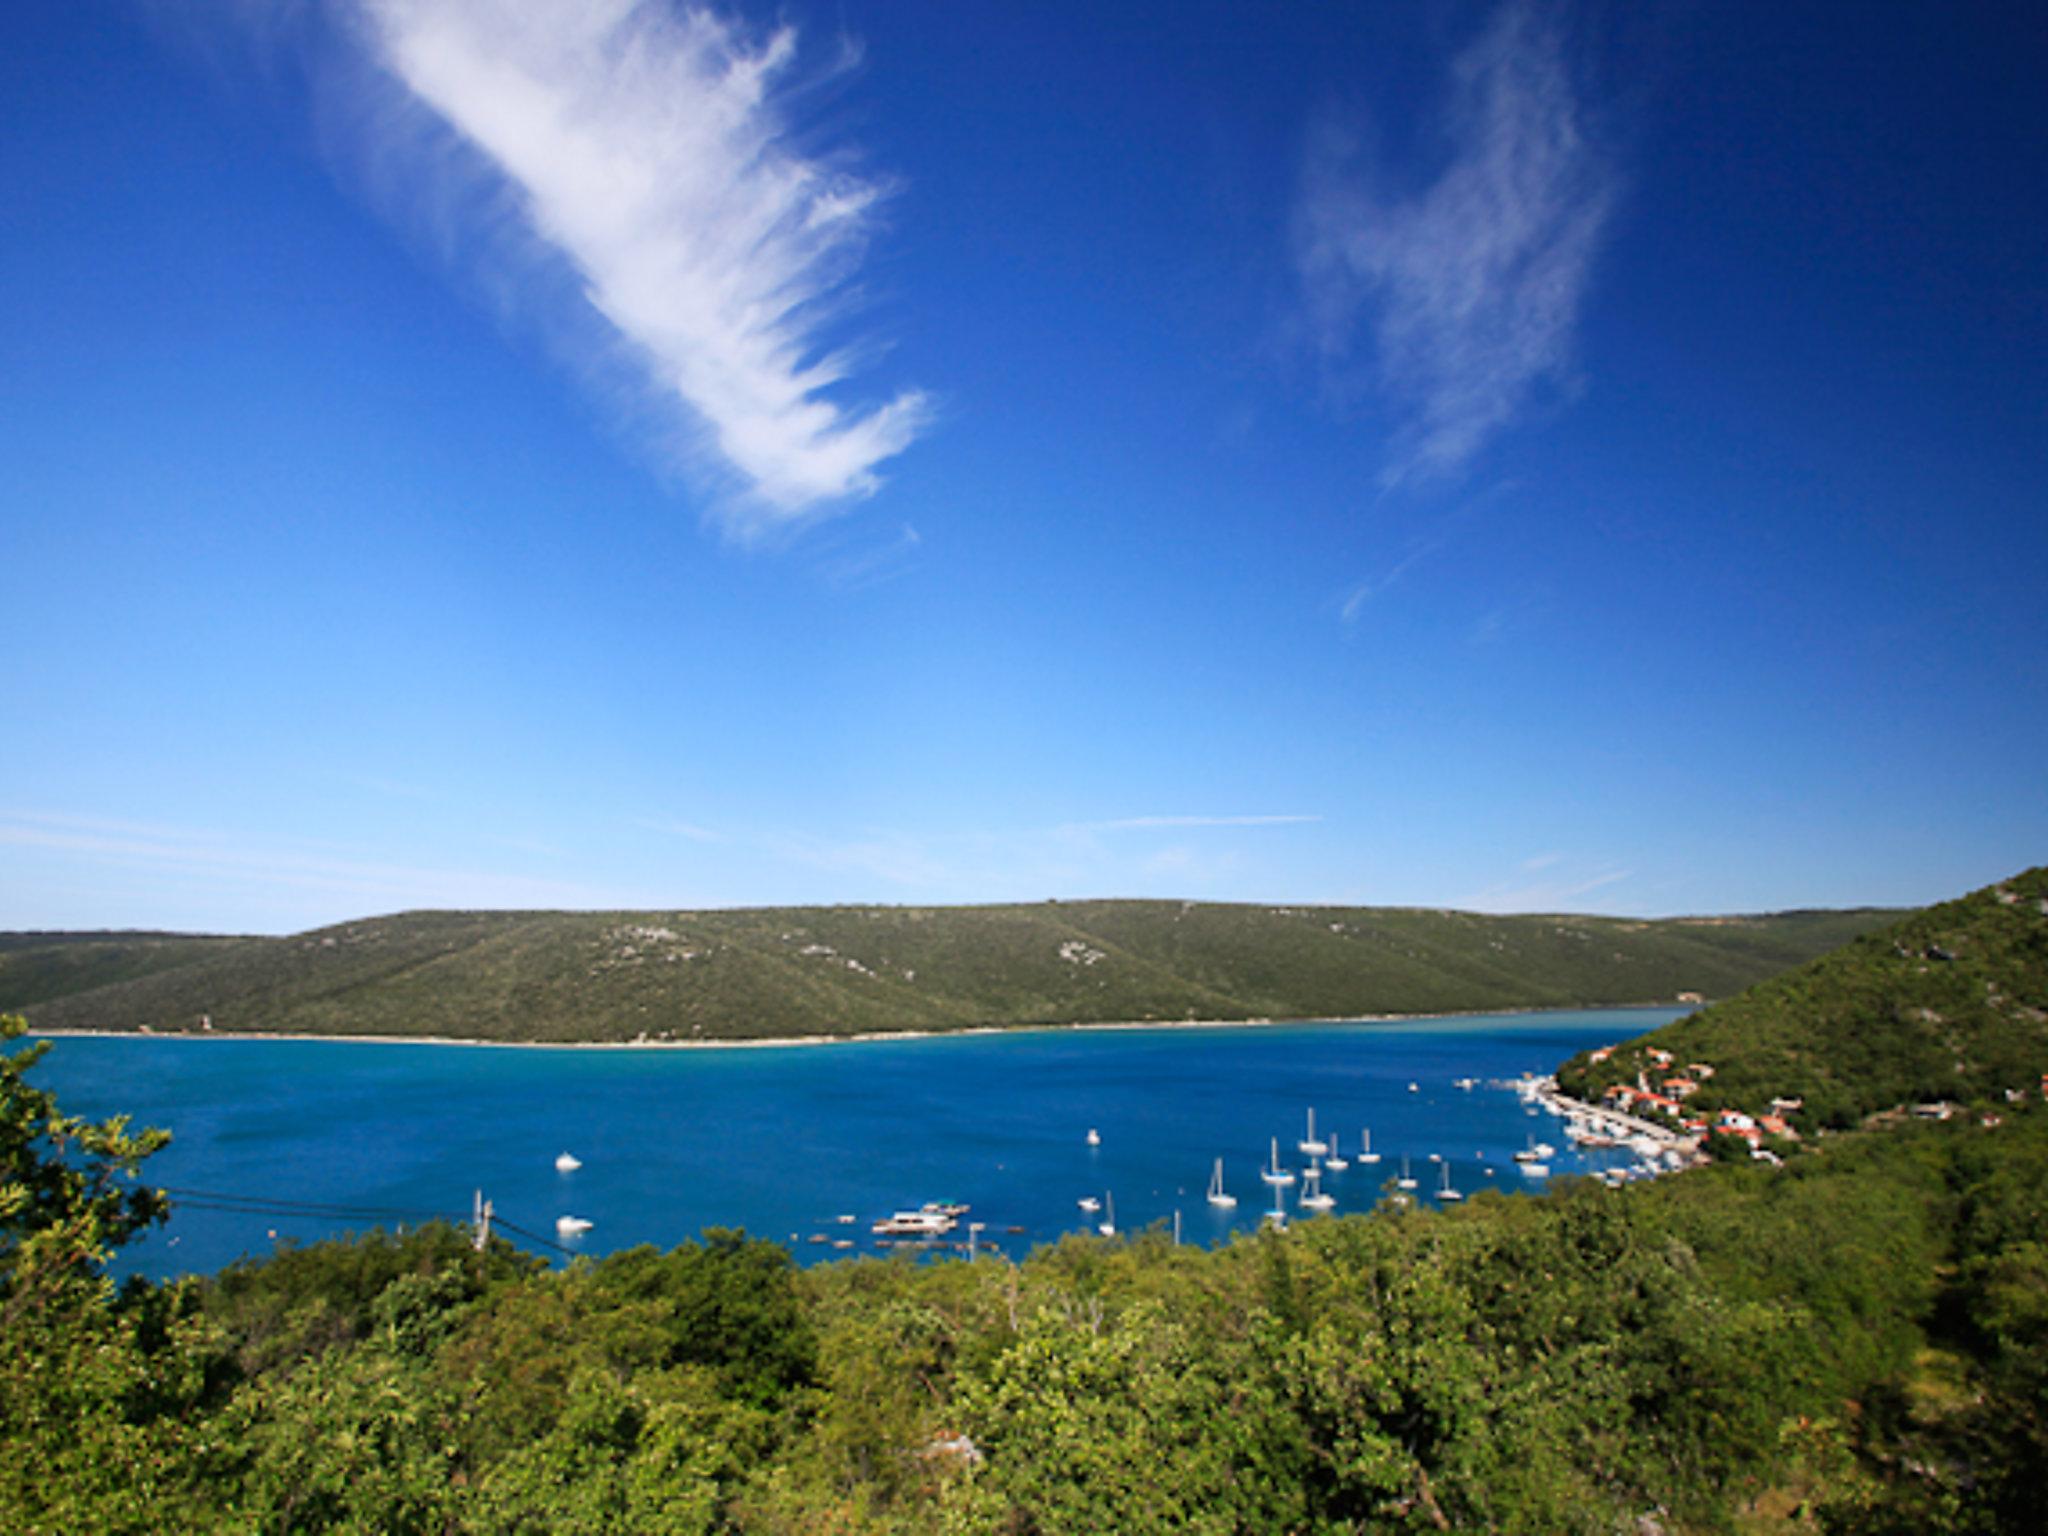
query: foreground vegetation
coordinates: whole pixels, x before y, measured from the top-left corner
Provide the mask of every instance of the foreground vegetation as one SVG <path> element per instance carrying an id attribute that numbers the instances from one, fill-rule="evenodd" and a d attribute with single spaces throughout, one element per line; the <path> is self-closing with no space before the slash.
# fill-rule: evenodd
<path id="1" fill-rule="evenodd" d="M 446 1225 L 314 1245 L 162 1286 L 104 1278 L 107 1251 L 161 1214 L 163 1201 L 130 1176 L 162 1137 L 68 1120 L 30 1081 L 34 1047 L 0 1058 L 0 1509 L 23 1531 L 796 1532 L 1398 1531 L 1976 1533 L 2037 1530 L 2048 1448 L 2048 1104 L 1998 1085 L 1943 1121 L 1886 1118 L 1798 1142 L 1781 1168 L 1743 1157 L 1642 1186 L 1568 1182 L 1544 1197 L 1480 1195 L 1461 1208 L 1320 1219 L 1209 1251 L 1177 1248 L 1159 1233 L 1113 1242 L 1071 1237 L 1020 1264 L 857 1260 L 799 1272 L 783 1248 L 718 1230 L 666 1254 L 645 1248 L 558 1268 Z M 1994 990 L 2033 1009 L 2048 1003 L 2048 970 L 2014 915 L 2048 929 L 2048 914 L 1994 892 L 1933 917 L 1951 954 L 2004 955 Z M 1809 1007 L 1831 1018 L 1858 966 L 1802 983 Z M 1759 1050 L 1782 1051 L 1800 1016 L 1750 1013 Z M 2034 1085 L 2048 1062 L 2039 1051 L 2011 1065 Z M 1911 948 L 1914 918 L 1879 945 Z"/>
<path id="2" fill-rule="evenodd" d="M 1112 1021 L 1329 1017 L 1611 1004 L 1726 995 L 1804 962 L 1895 916 L 1875 911 L 1787 913 L 1756 917 L 1641 921 L 1586 917 L 1500 917 L 1425 909 L 1280 908 L 1158 901 L 1104 901 L 962 908 L 804 908 L 652 913 L 414 913 L 357 922 L 288 938 L 172 941 L 108 935 L 18 935 L 0 942 L 0 1008 L 25 1012 L 37 1028 L 394 1035 L 537 1041 L 709 1040 Z"/>

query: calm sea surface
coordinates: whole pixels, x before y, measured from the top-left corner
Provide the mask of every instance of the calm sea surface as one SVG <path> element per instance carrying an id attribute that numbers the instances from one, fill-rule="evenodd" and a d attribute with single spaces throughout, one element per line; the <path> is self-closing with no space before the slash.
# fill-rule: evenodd
<path id="1" fill-rule="evenodd" d="M 1406 1156 L 1425 1196 L 1449 1173 L 1456 1190 L 1531 1187 L 1510 1157 L 1533 1136 L 1556 1144 L 1555 1175 L 1602 1167 L 1610 1154 L 1572 1152 L 1555 1120 L 1528 1111 L 1504 1081 L 1526 1071 L 1547 1072 L 1580 1049 L 1649 1031 L 1684 1010 L 1655 1008 L 1368 1023 L 1159 1030 L 1045 1031 L 779 1049 L 629 1050 L 488 1049 L 395 1043 L 64 1038 L 36 1072 L 66 1110 L 171 1128 L 175 1142 L 148 1165 L 151 1182 L 211 1194 L 327 1205 L 383 1215 L 307 1217 L 186 1208 L 124 1258 L 122 1268 L 156 1275 L 211 1270 L 286 1236 L 303 1241 L 440 1214 L 465 1219 L 478 1187 L 513 1224 L 552 1238 L 562 1214 L 595 1223 L 569 1246 L 595 1254 L 644 1242 L 668 1247 L 717 1224 L 788 1242 L 802 1261 L 845 1256 L 829 1239 L 858 1239 L 857 1252 L 877 1252 L 868 1224 L 893 1210 L 939 1199 L 969 1202 L 991 1240 L 1013 1255 L 1102 1219 L 1078 1208 L 1080 1197 L 1111 1198 L 1121 1230 L 1181 1218 L 1184 1240 L 1208 1244 L 1255 1223 L 1273 1200 L 1257 1174 L 1277 1136 L 1283 1165 L 1300 1169 L 1306 1112 L 1350 1156 L 1367 1128 L 1382 1162 L 1323 1177 L 1341 1212 L 1367 1209 Z M 1203 1198 L 1217 1156 L 1238 1207 L 1220 1212 Z M 580 1171 L 558 1174 L 553 1159 L 566 1149 L 584 1161 Z"/>

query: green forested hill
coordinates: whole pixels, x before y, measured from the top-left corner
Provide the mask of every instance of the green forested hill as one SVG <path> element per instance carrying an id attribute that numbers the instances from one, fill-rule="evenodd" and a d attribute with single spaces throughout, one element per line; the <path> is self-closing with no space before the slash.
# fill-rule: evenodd
<path id="1" fill-rule="evenodd" d="M 194 1030 L 206 1016 L 215 1030 L 442 1036 L 505 1040 L 731 1039 L 1082 1022 L 1309 1017 L 1645 1002 L 1689 992 L 1722 996 L 1803 962 L 1894 915 L 1871 910 L 1649 921 L 1573 916 L 1497 917 L 1443 910 L 1252 906 L 1152 901 L 1093 901 L 959 908 L 864 907 L 601 913 L 423 912 L 365 920 L 285 938 L 192 941 L 189 955 L 163 951 L 153 969 L 110 949 L 94 964 L 56 964 L 65 947 L 97 955 L 107 946 L 26 935 L 0 964 L 0 1009 L 23 1009 L 39 1029 Z"/>
<path id="2" fill-rule="evenodd" d="M 1843 1126 L 1901 1103 L 2000 1097 L 2006 1089 L 2034 1089 L 2048 1066 L 2048 867 L 2035 869 L 1863 935 L 1843 948 L 1646 1036 L 1598 1065 L 1579 1057 L 1559 1073 L 1566 1090 L 1596 1097 L 1610 1082 L 1633 1082 L 1649 1047 L 1667 1048 L 1678 1063 L 1705 1062 L 1716 1069 L 1687 1105 L 1760 1111 L 1776 1096 L 1804 1099 L 1801 1127 Z"/>
<path id="3" fill-rule="evenodd" d="M 240 944 L 263 944 L 265 940 L 152 932 L 107 932 L 45 933 L 0 933 L 0 1010 L 18 1011 L 44 1001 L 177 968 L 223 955 Z"/>

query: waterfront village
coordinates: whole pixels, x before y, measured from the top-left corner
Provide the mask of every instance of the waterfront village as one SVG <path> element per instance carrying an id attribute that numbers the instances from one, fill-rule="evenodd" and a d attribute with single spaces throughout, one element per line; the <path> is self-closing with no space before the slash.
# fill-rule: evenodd
<path id="1" fill-rule="evenodd" d="M 1726 1107 L 1709 1116 L 1686 1113 L 1685 1101 L 1699 1091 L 1701 1084 L 1715 1076 L 1714 1065 L 1694 1061 L 1679 1068 L 1671 1051 L 1657 1047 L 1646 1047 L 1634 1086 L 1618 1082 L 1607 1087 L 1601 1100 L 1606 1108 L 1635 1115 L 1654 1114 L 1675 1123 L 1693 1139 L 1693 1151 L 1700 1151 L 1709 1136 L 1737 1137 L 1748 1144 L 1752 1158 L 1777 1164 L 1781 1159 L 1763 1143 L 1768 1136 L 1794 1142 L 1800 1137 L 1786 1117 L 1802 1109 L 1804 1101 L 1795 1097 L 1773 1097 L 1768 1114 L 1753 1115 Z M 1591 1061 L 1597 1065 L 1611 1058 L 1616 1047 L 1603 1047 L 1591 1053 Z M 1652 1086 L 1652 1073 L 1663 1073 Z"/>

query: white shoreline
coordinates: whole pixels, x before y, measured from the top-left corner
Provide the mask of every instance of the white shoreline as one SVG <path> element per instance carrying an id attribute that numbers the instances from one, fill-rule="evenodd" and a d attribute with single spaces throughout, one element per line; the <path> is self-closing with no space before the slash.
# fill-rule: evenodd
<path id="1" fill-rule="evenodd" d="M 744 1049 L 825 1046 L 961 1037 L 1083 1031 L 1135 1031 L 1286 1027 L 1291 1025 L 1386 1024 L 1500 1016 L 1533 1017 L 1549 1014 L 1606 1012 L 1643 1008 L 1700 1006 L 1651 1001 L 1579 1006 L 1533 1007 L 1403 1014 L 1366 1014 L 1279 1019 L 1268 1018 L 1089 1022 L 969 1026 L 961 1028 L 856 1032 L 850 1034 L 675 1040 L 574 1041 L 518 1041 L 428 1035 L 334 1034 L 226 1030 L 169 1032 L 80 1029 L 28 1029 L 27 1039 L 134 1039 L 205 1042 L 224 1041 L 281 1041 L 450 1046 L 528 1050 L 612 1050 L 647 1051 Z"/>

